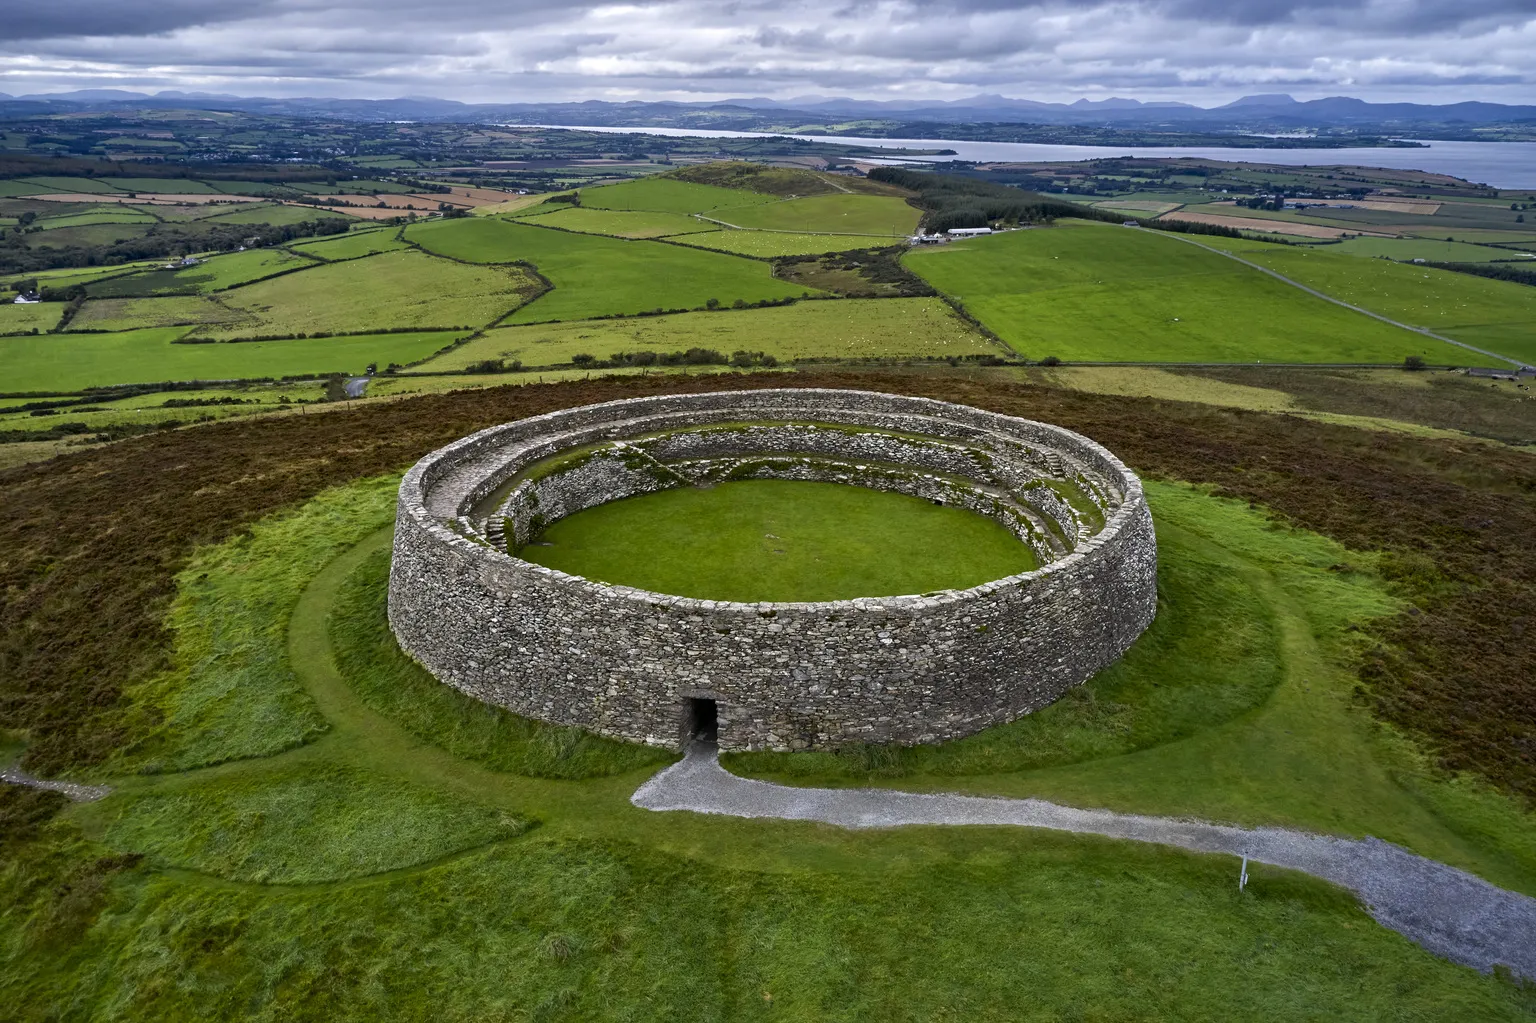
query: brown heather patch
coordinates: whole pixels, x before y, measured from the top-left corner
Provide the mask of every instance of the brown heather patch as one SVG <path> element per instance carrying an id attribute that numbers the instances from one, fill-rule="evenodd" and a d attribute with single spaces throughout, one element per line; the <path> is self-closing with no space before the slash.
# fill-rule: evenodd
<path id="1" fill-rule="evenodd" d="M 262 516 L 303 501 L 328 486 L 401 468 L 436 446 L 483 426 L 572 405 L 644 394 L 798 385 L 856 387 L 930 396 L 1062 424 L 1100 440 L 1145 475 L 1212 484 L 1219 493 L 1266 505 L 1286 520 L 1359 549 L 1389 549 L 1386 566 L 1417 606 L 1378 627 L 1379 644 L 1361 667 L 1361 693 L 1380 716 L 1421 736 L 1449 769 L 1476 771 L 1509 791 L 1536 799 L 1536 541 L 1536 458 L 1506 449 L 1358 430 L 1288 416 L 941 376 L 866 372 L 755 376 L 639 377 L 451 393 L 356 407 L 322 416 L 221 423 L 142 438 L 0 473 L 0 725 L 33 731 L 27 764 L 43 774 L 99 763 L 118 745 L 122 687 L 164 665 L 168 638 L 161 625 L 177 572 L 194 547 L 228 538 Z"/>

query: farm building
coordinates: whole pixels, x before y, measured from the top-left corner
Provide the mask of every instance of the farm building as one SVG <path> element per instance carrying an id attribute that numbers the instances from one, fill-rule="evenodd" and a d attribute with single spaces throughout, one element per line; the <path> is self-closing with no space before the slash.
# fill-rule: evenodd
<path id="1" fill-rule="evenodd" d="M 993 229 L 989 227 L 979 227 L 975 228 L 949 228 L 946 233 L 953 236 L 968 236 L 987 235 L 993 233 Z"/>

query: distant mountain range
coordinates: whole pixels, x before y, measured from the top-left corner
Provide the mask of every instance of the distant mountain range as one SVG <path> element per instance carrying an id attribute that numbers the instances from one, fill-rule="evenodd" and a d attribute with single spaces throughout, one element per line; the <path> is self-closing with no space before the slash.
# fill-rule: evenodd
<path id="1" fill-rule="evenodd" d="M 1095 126 L 1127 128 L 1163 127 L 1189 131 L 1410 130 L 1417 127 L 1536 123 L 1536 106 L 1473 102 L 1451 104 L 1373 103 L 1346 96 L 1300 102 L 1285 94 L 1252 95 L 1211 109 L 1178 102 L 1145 102 L 1122 98 L 1054 104 L 987 94 L 946 102 L 876 101 L 806 96 L 786 101 L 749 97 L 709 103 L 644 102 L 512 103 L 469 103 L 426 97 L 369 100 L 241 97 L 223 94 L 165 91 L 152 94 L 110 89 L 92 89 L 73 92 L 0 97 L 0 116 L 26 116 L 55 112 L 201 108 L 280 116 L 317 116 L 376 121 L 407 120 L 470 122 L 505 122 L 606 127 L 688 127 L 754 131 L 788 131 L 864 120 L 932 124 L 992 123 Z"/>

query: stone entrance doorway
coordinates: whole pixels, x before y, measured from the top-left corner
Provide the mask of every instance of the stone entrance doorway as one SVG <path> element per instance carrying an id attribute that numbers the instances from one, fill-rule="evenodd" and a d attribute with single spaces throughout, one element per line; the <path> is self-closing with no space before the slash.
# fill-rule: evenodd
<path id="1" fill-rule="evenodd" d="M 717 740 L 718 730 L 718 705 L 714 699 L 702 698 L 690 698 L 688 702 L 687 734 L 689 741 L 697 740 L 712 743 Z"/>

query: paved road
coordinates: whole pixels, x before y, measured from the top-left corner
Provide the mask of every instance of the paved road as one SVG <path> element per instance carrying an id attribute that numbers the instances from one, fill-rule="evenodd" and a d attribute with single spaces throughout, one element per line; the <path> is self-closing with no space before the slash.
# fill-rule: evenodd
<path id="1" fill-rule="evenodd" d="M 353 377 L 348 379 L 344 385 L 346 397 L 351 398 L 363 398 L 367 387 L 372 378 L 364 376 L 365 377 Z"/>
<path id="2" fill-rule="evenodd" d="M 1039 800 L 910 793 L 890 790 L 797 788 L 738 777 L 721 768 L 715 746 L 696 742 L 682 761 L 658 773 L 632 795 L 634 805 L 656 811 L 686 811 L 742 817 L 816 821 L 852 829 L 924 825 L 1009 825 L 1044 828 L 1175 846 L 1205 853 L 1226 853 L 1311 874 L 1354 891 L 1374 918 L 1440 956 L 1485 971 L 1503 963 L 1519 974 L 1536 979 L 1536 899 L 1501 889 L 1472 875 L 1375 839 L 1349 840 L 1275 828 L 1244 829 L 1201 822 L 1076 809 Z"/>

